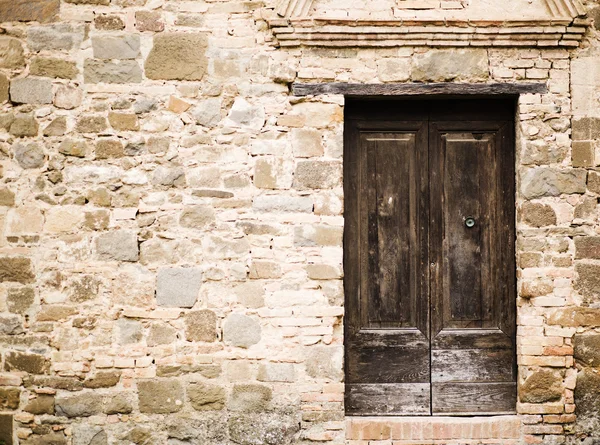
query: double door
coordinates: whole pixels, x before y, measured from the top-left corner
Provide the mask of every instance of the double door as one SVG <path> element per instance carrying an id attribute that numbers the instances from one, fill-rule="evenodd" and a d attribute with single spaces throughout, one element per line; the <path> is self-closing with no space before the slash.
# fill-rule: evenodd
<path id="1" fill-rule="evenodd" d="M 344 167 L 345 218 L 344 259 L 346 303 L 345 340 L 346 413 L 350 415 L 463 415 L 513 413 L 516 405 L 515 298 L 514 100 L 428 101 L 361 101 L 349 99 L 346 105 Z"/>

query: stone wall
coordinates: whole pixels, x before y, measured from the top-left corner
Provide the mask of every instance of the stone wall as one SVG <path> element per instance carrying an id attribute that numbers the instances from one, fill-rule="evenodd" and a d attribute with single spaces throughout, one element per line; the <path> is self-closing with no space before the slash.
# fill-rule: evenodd
<path id="1" fill-rule="evenodd" d="M 187 444 L 222 445 L 465 443 L 594 443 L 600 429 L 600 239 L 597 207 L 600 193 L 600 103 L 600 51 L 593 26 L 579 49 L 298 48 L 278 49 L 265 19 L 276 5 L 271 1 L 55 0 L 0 0 L 0 443 L 30 445 Z M 293 81 L 401 82 L 460 81 L 477 82 L 546 81 L 548 94 L 521 96 L 518 109 L 518 348 L 520 395 L 517 415 L 504 419 L 442 420 L 387 423 L 380 420 L 346 421 L 343 408 L 343 360 L 342 211 L 343 96 L 296 98 L 288 92 Z"/>

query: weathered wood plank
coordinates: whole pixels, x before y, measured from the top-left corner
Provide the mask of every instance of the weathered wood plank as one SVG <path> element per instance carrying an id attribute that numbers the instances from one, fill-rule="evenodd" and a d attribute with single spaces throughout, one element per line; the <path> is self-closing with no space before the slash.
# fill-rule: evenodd
<path id="1" fill-rule="evenodd" d="M 423 384 L 346 384 L 345 405 L 347 415 L 430 415 L 430 383 Z"/>
<path id="2" fill-rule="evenodd" d="M 292 83 L 292 93 L 296 96 L 302 96 L 332 94 L 338 94 L 348 96 L 418 96 L 441 95 L 473 95 L 488 96 L 501 95 L 516 96 L 522 94 L 545 94 L 548 90 L 546 84 L 537 82 L 476 84 L 440 83 L 368 84 L 334 83 Z"/>
<path id="3" fill-rule="evenodd" d="M 514 353 L 512 349 L 501 350 L 467 349 L 437 350 L 433 349 L 431 353 L 431 381 L 435 383 L 446 382 L 512 382 L 514 378 L 513 373 Z"/>
<path id="4" fill-rule="evenodd" d="M 508 383 L 432 383 L 432 414 L 459 415 L 486 415 L 511 414 L 515 412 L 516 408 L 516 383 L 512 382 Z"/>

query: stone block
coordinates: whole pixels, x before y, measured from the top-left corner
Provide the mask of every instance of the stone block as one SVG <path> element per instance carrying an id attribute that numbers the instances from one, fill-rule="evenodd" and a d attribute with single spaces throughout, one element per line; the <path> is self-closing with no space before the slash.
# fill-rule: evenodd
<path id="1" fill-rule="evenodd" d="M 236 384 L 233 388 L 228 403 L 228 407 L 230 411 L 238 411 L 249 412 L 251 413 L 265 411 L 268 409 L 272 396 L 272 389 L 266 386 L 257 384 Z"/>
<path id="2" fill-rule="evenodd" d="M 44 50 L 71 50 L 78 49 L 83 41 L 85 32 L 85 25 L 74 25 L 63 23 L 60 24 L 33 26 L 27 30 L 27 44 L 30 51 L 37 52 Z"/>
<path id="3" fill-rule="evenodd" d="M 555 212 L 551 206 L 537 203 L 525 202 L 521 208 L 521 214 L 524 222 L 525 222 L 529 225 L 536 227 L 542 227 L 556 225 L 557 220 Z"/>
<path id="4" fill-rule="evenodd" d="M 97 371 L 93 376 L 89 376 L 83 383 L 84 387 L 93 389 L 113 387 L 119 383 L 122 373 L 119 371 Z"/>
<path id="5" fill-rule="evenodd" d="M 265 111 L 263 105 L 259 103 L 255 104 L 251 104 L 243 98 L 236 98 L 225 122 L 225 126 L 253 130 L 260 130 L 264 125 L 266 118 Z"/>
<path id="6" fill-rule="evenodd" d="M 575 259 L 600 259 L 600 237 L 594 236 L 578 236 L 574 238 L 576 251 Z"/>
<path id="7" fill-rule="evenodd" d="M 33 21 L 41 23 L 53 22 L 57 20 L 59 12 L 60 0 L 0 0 L 0 22 L 26 22 Z"/>
<path id="8" fill-rule="evenodd" d="M 295 365 L 291 363 L 265 363 L 267 364 L 260 364 L 257 379 L 258 381 L 269 382 L 283 382 L 292 383 L 296 381 Z"/>
<path id="9" fill-rule="evenodd" d="M 264 299 L 265 291 L 261 283 L 246 282 L 237 286 L 234 290 L 238 300 L 242 305 L 248 308 L 259 308 L 264 306 Z"/>
<path id="10" fill-rule="evenodd" d="M 130 414 L 133 410 L 133 398 L 131 393 L 127 393 L 120 391 L 118 393 L 112 394 L 104 399 L 103 412 L 108 415 L 121 414 Z"/>
<path id="11" fill-rule="evenodd" d="M 136 34 L 125 34 L 121 35 L 99 35 L 92 37 L 92 41 L 93 55 L 95 59 L 116 59 L 120 60 L 135 59 L 140 56 L 140 37 Z"/>
<path id="12" fill-rule="evenodd" d="M 125 24 L 123 20 L 120 16 L 116 15 L 106 14 L 97 14 L 94 18 L 94 24 L 97 30 L 115 31 L 119 31 L 125 29 Z"/>
<path id="13" fill-rule="evenodd" d="M 30 399 L 23 409 L 27 412 L 38 415 L 45 414 L 54 414 L 55 408 L 55 398 L 51 395 L 39 394 L 36 398 Z"/>
<path id="14" fill-rule="evenodd" d="M 95 155 L 96 159 L 103 159 L 120 158 L 124 156 L 124 148 L 120 140 L 116 139 L 100 139 L 96 142 Z"/>
<path id="15" fill-rule="evenodd" d="M 234 443 L 250 445 L 266 444 L 273 445 L 288 445 L 296 442 L 296 438 L 301 426 L 301 421 L 300 417 L 290 412 L 268 413 L 252 413 L 246 412 L 242 414 L 234 414 L 229 417 L 228 422 L 228 428 L 229 436 Z"/>
<path id="16" fill-rule="evenodd" d="M 184 319 L 186 339 L 192 342 L 196 341 L 209 342 L 213 342 L 217 339 L 216 326 L 217 321 L 215 313 L 209 310 L 202 310 L 198 311 L 193 311 L 185 314 Z"/>
<path id="17" fill-rule="evenodd" d="M 85 423 L 73 425 L 73 445 L 108 445 L 108 441 L 106 432 L 102 427 L 90 425 L 90 424 Z"/>
<path id="18" fill-rule="evenodd" d="M 193 408 L 198 411 L 205 411 L 220 410 L 224 408 L 226 400 L 226 393 L 224 388 L 220 386 L 200 383 L 191 383 L 187 389 L 187 396 Z"/>
<path id="19" fill-rule="evenodd" d="M 256 197 L 253 202 L 253 207 L 256 211 L 263 212 L 272 212 L 276 213 L 283 212 L 292 212 L 311 213 L 313 209 L 313 200 L 308 197 L 295 197 L 276 195 L 262 195 Z"/>
<path id="20" fill-rule="evenodd" d="M 164 268 L 159 270 L 157 277 L 157 288 L 156 292 L 157 304 L 160 306 L 189 308 L 193 307 L 197 300 L 199 291 L 202 283 L 202 271 L 198 268 L 192 268 L 179 267 L 175 268 Z"/>
<path id="21" fill-rule="evenodd" d="M 207 46 L 207 36 L 202 33 L 166 33 L 164 34 L 155 35 L 153 46 L 146 60 L 145 65 L 146 76 L 150 79 L 161 80 L 202 80 L 207 66 L 206 50 Z"/>
<path id="22" fill-rule="evenodd" d="M 223 339 L 226 343 L 236 347 L 247 348 L 261 341 L 261 328 L 259 323 L 254 318 L 238 313 L 231 313 L 226 319 L 223 326 Z"/>
<path id="23" fill-rule="evenodd" d="M 221 100 L 217 98 L 210 98 L 198 102 L 198 103 L 194 108 L 192 114 L 195 119 L 197 124 L 207 127 L 212 127 L 217 125 L 221 119 Z"/>
<path id="24" fill-rule="evenodd" d="M 50 368 L 50 364 L 43 355 L 13 351 L 9 351 L 5 353 L 4 370 L 9 372 L 16 371 L 23 371 L 32 374 L 47 374 Z"/>
<path id="25" fill-rule="evenodd" d="M 572 123 L 572 139 L 575 141 L 587 141 L 600 139 L 600 118 L 596 117 L 581 117 L 579 118 L 573 118 Z"/>
<path id="26" fill-rule="evenodd" d="M 274 279 L 281 278 L 283 274 L 280 264 L 281 263 L 269 261 L 255 260 L 250 264 L 249 278 L 254 279 Z"/>
<path id="27" fill-rule="evenodd" d="M 294 176 L 294 187 L 301 190 L 308 189 L 328 189 L 340 186 L 342 178 L 342 164 L 337 161 L 299 161 Z"/>
<path id="28" fill-rule="evenodd" d="M 35 57 L 31 60 L 30 69 L 30 74 L 36 76 L 67 79 L 74 79 L 78 74 L 78 70 L 75 62 L 68 60 L 49 57 Z"/>
<path id="29" fill-rule="evenodd" d="M 25 59 L 23 46 L 19 40 L 12 37 L 0 36 L 0 68 L 11 69 L 19 69 L 25 67 Z M 0 7 L 0 17 L 2 13 Z M 6 0 L 0 0 L 1 2 Z"/>
<path id="30" fill-rule="evenodd" d="M 294 228 L 294 244 L 297 246 L 307 247 L 308 246 L 341 246 L 343 237 L 343 228 L 341 227 L 324 225 L 314 225 L 310 226 L 298 226 Z"/>
<path id="31" fill-rule="evenodd" d="M 4 73 L 0 73 L 0 104 L 7 102 L 9 99 L 9 90 L 10 84 L 9 79 Z"/>
<path id="32" fill-rule="evenodd" d="M 305 363 L 306 369 L 306 373 L 313 378 L 322 378 L 331 380 L 337 382 L 342 380 L 343 376 L 343 351 L 340 347 L 328 346 L 313 346 L 308 348 Z"/>
<path id="33" fill-rule="evenodd" d="M 173 327 L 168 324 L 164 323 L 159 324 L 155 323 L 150 326 L 146 342 L 148 346 L 152 347 L 155 346 L 171 344 L 177 341 L 177 331 Z"/>
<path id="34" fill-rule="evenodd" d="M 583 296 L 593 300 L 595 302 L 600 300 L 600 265 L 589 263 L 577 263 L 575 267 L 578 277 L 574 282 L 574 289 L 578 291 Z M 587 257 L 596 258 L 598 254 L 598 237 L 577 237 L 577 241 L 576 248 L 579 244 L 577 255 L 587 255 Z"/>
<path id="35" fill-rule="evenodd" d="M 165 24 L 159 11 L 147 11 L 139 10 L 141 11 L 136 11 L 135 16 L 136 21 L 135 25 L 138 31 L 142 32 L 146 31 L 151 32 L 160 32 L 164 31 Z"/>
<path id="36" fill-rule="evenodd" d="M 260 157 L 255 161 L 254 176 L 254 184 L 257 188 L 270 189 L 288 189 L 291 187 L 293 178 L 293 162 L 282 157 Z"/>
<path id="37" fill-rule="evenodd" d="M 13 207 L 15 204 L 15 195 L 13 191 L 6 187 L 1 187 L 0 190 L 0 206 L 9 207 Z"/>
<path id="38" fill-rule="evenodd" d="M 121 318 L 115 323 L 116 331 L 116 340 L 118 344 L 122 345 L 126 345 L 138 343 L 141 341 L 143 335 L 142 326 L 140 322 L 136 320 Z"/>
<path id="39" fill-rule="evenodd" d="M 522 176 L 521 186 L 522 194 L 525 199 L 533 199 L 548 196 L 558 196 L 562 194 L 573 194 L 577 193 L 581 194 L 585 193 L 586 187 L 586 179 L 587 175 L 585 169 L 555 169 L 547 167 L 540 167 L 527 170 Z"/>
<path id="40" fill-rule="evenodd" d="M 153 380 L 137 380 L 139 409 L 142 413 L 165 414 L 177 412 L 181 410 L 183 406 L 184 398 L 183 388 L 181 382 L 175 379 L 157 379 Z"/>
<path id="41" fill-rule="evenodd" d="M 85 140 L 81 139 L 66 139 L 58 146 L 58 152 L 66 156 L 70 156 L 82 158 L 85 157 L 88 151 L 88 146 Z"/>
<path id="42" fill-rule="evenodd" d="M 576 333 L 573 338 L 574 358 L 586 366 L 596 367 L 600 367 L 600 334 L 594 333 L 588 333 L 582 334 Z"/>
<path id="43" fill-rule="evenodd" d="M 67 120 L 66 116 L 60 116 L 51 121 L 43 130 L 43 136 L 63 136 L 67 131 Z"/>
<path id="44" fill-rule="evenodd" d="M 19 287 L 17 288 L 9 288 L 7 291 L 6 303 L 9 312 L 23 315 L 29 312 L 30 309 L 34 303 L 35 299 L 35 293 L 33 288 L 29 287 Z"/>
<path id="45" fill-rule="evenodd" d="M 386 58 L 378 61 L 377 64 L 379 79 L 383 82 L 404 82 L 409 80 L 411 76 L 411 58 Z"/>
<path id="46" fill-rule="evenodd" d="M 596 369 L 588 368 L 584 368 L 578 373 L 574 393 L 575 406 L 576 406 L 575 414 L 577 415 L 577 429 L 579 433 L 596 434 L 600 429 L 600 418 L 597 416 L 600 411 L 600 372 Z M 594 445 L 596 441 L 591 441 L 590 444 Z"/>
<path id="47" fill-rule="evenodd" d="M 548 325 L 559 325 L 565 327 L 600 327 L 600 309 L 596 308 L 580 307 L 570 307 L 568 308 L 563 308 L 559 309 L 548 317 Z"/>
<path id="48" fill-rule="evenodd" d="M 599 103 L 595 93 L 600 85 L 600 62 L 596 56 L 583 56 L 572 59 L 571 63 L 571 81 L 572 103 L 573 114 L 575 118 L 583 116 L 590 117 L 600 117 Z"/>
<path id="49" fill-rule="evenodd" d="M 88 115 L 81 115 L 78 119 L 76 125 L 76 131 L 80 133 L 101 133 L 107 130 L 108 127 L 106 118 L 102 115 L 95 115 L 92 114 Z"/>
<path id="50" fill-rule="evenodd" d="M 14 410 L 18 409 L 20 401 L 21 389 L 12 387 L 0 387 L 0 409 L 5 410 Z"/>
<path id="51" fill-rule="evenodd" d="M 51 305 L 44 305 L 40 311 L 37 315 L 36 319 L 40 322 L 49 321 L 62 321 L 74 315 L 78 312 L 76 308 L 72 306 L 63 305 L 57 304 Z"/>
<path id="52" fill-rule="evenodd" d="M 142 79 L 142 71 L 137 61 L 133 60 L 114 61 L 110 61 L 87 59 L 84 64 L 84 79 L 85 83 L 95 84 L 100 83 L 118 84 L 137 83 L 141 83 Z"/>
<path id="53" fill-rule="evenodd" d="M 159 166 L 154 170 L 151 181 L 154 185 L 170 187 L 184 186 L 186 183 L 185 170 L 181 167 L 175 167 L 171 168 Z"/>
<path id="54" fill-rule="evenodd" d="M 70 110 L 78 107 L 81 105 L 83 98 L 83 91 L 79 88 L 75 86 L 67 85 L 60 85 L 57 89 L 55 95 L 53 103 L 58 108 Z"/>
<path id="55" fill-rule="evenodd" d="M 535 140 L 531 141 L 528 141 L 525 145 L 521 159 L 521 163 L 527 165 L 533 164 L 536 165 L 544 165 L 556 163 L 561 163 L 565 158 L 567 150 L 566 147 L 562 146 L 542 140 Z"/>
<path id="56" fill-rule="evenodd" d="M 10 134 L 16 137 L 34 137 L 38 135 L 39 128 L 39 124 L 35 118 L 32 114 L 21 113 L 17 113 L 14 117 L 9 130 Z M 37 147 L 41 147 L 38 143 L 34 143 Z"/>
<path id="57" fill-rule="evenodd" d="M 77 417 L 87 417 L 101 413 L 103 401 L 101 395 L 93 392 L 82 392 L 71 395 L 72 394 L 65 394 L 57 395 L 55 399 L 55 406 L 56 414 L 60 416 L 65 416 L 70 418 Z"/>
<path id="58" fill-rule="evenodd" d="M 108 116 L 109 122 L 113 129 L 117 131 L 138 131 L 140 127 L 138 120 L 137 115 L 133 113 L 110 112 Z"/>
<path id="59" fill-rule="evenodd" d="M 31 259 L 23 257 L 0 257 L 0 282 L 17 282 L 23 284 L 28 284 L 34 282 L 35 278 L 32 268 Z"/>
<path id="60" fill-rule="evenodd" d="M 557 401 L 561 399 L 563 391 L 562 378 L 553 371 L 547 370 L 541 370 L 533 373 L 520 385 L 519 396 L 521 402 L 528 403 L 541 403 Z"/>
<path id="61" fill-rule="evenodd" d="M 324 151 L 322 143 L 322 133 L 314 129 L 309 129 L 299 128 L 297 129 L 292 129 L 290 133 L 291 137 L 291 143 L 294 156 L 302 158 L 315 157 L 323 156 Z"/>
<path id="62" fill-rule="evenodd" d="M 429 81 L 438 82 L 457 80 L 486 80 L 489 76 L 489 64 L 487 50 L 483 49 L 455 49 L 441 50 L 431 49 L 423 53 L 414 55 L 413 57 L 412 80 L 425 82 Z"/>
<path id="63" fill-rule="evenodd" d="M 574 141 L 572 144 L 572 163 L 573 167 L 593 167 L 595 164 L 595 150 L 593 142 L 589 141 Z"/>
<path id="64" fill-rule="evenodd" d="M 0 317 L 0 334 L 10 335 L 14 335 L 24 333 L 21 317 L 11 314 L 2 314 Z"/>
<path id="65" fill-rule="evenodd" d="M 51 104 L 53 99 L 52 88 L 52 84 L 51 80 L 26 77 L 24 78 L 12 79 L 10 86 L 10 98 L 12 102 L 22 104 Z"/>
<path id="66" fill-rule="evenodd" d="M 117 230 L 112 232 L 100 235 L 96 240 L 96 251 L 99 258 L 103 260 L 110 260 L 134 262 L 138 260 L 139 251 L 137 234 L 134 232 L 126 230 Z"/>
<path id="67" fill-rule="evenodd" d="M 215 222 L 215 215 L 213 207 L 202 205 L 186 206 L 181 213 L 179 219 L 179 223 L 182 227 L 192 229 L 201 229 L 209 226 Z"/>

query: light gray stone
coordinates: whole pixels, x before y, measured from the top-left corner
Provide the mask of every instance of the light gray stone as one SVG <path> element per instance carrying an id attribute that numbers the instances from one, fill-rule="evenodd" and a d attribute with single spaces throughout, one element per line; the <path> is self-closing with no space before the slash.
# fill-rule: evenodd
<path id="1" fill-rule="evenodd" d="M 547 167 L 540 167 L 527 170 L 522 176 L 521 181 L 521 186 L 522 194 L 525 199 L 533 199 L 548 196 L 558 196 L 562 194 L 572 194 L 576 193 L 583 194 L 586 190 L 586 170 L 582 169 L 555 169 Z"/>
<path id="2" fill-rule="evenodd" d="M 272 390 L 267 386 L 256 384 L 235 384 L 228 402 L 228 407 L 230 411 L 258 412 L 267 410 L 272 397 Z"/>
<path id="3" fill-rule="evenodd" d="M 80 106 L 82 102 L 83 98 L 83 91 L 79 88 L 75 86 L 67 85 L 60 85 L 57 89 L 54 99 L 54 105 L 58 108 L 70 110 Z"/>
<path id="4" fill-rule="evenodd" d="M 308 197 L 296 197 L 277 195 L 262 195 L 255 198 L 253 202 L 253 208 L 258 211 L 263 212 L 295 212 L 310 213 L 313 209 L 313 200 Z"/>
<path id="5" fill-rule="evenodd" d="M 147 345 L 151 347 L 160 345 L 171 344 L 177 340 L 177 331 L 173 327 L 168 324 L 164 323 L 160 324 L 156 323 L 151 325 L 148 334 L 147 341 Z"/>
<path id="6" fill-rule="evenodd" d="M 84 38 L 85 29 L 83 25 L 59 24 L 35 26 L 29 28 L 27 34 L 27 43 L 30 51 L 37 52 L 43 50 L 70 50 L 79 48 Z"/>
<path id="7" fill-rule="evenodd" d="M 244 306 L 248 308 L 259 308 L 264 306 L 264 298 L 265 292 L 262 284 L 257 282 L 247 282 L 237 286 L 234 290 L 239 302 Z"/>
<path id="8" fill-rule="evenodd" d="M 260 365 L 258 373 L 257 380 L 267 382 L 287 382 L 291 383 L 296 381 L 295 365 L 291 363 L 267 363 Z"/>
<path id="9" fill-rule="evenodd" d="M 12 148 L 15 158 L 20 166 L 25 169 L 29 169 L 38 168 L 44 165 L 45 155 L 42 147 L 39 143 L 33 142 L 28 144 L 22 143 L 15 143 Z"/>
<path id="10" fill-rule="evenodd" d="M 185 170 L 181 167 L 164 167 L 160 166 L 154 169 L 152 180 L 152 184 L 157 185 L 167 186 L 168 187 L 185 185 Z"/>
<path id="11" fill-rule="evenodd" d="M 24 332 L 21 317 L 16 315 L 9 314 L 5 315 L 0 315 L 0 334 L 12 335 L 19 334 Z"/>
<path id="12" fill-rule="evenodd" d="M 179 267 L 175 268 L 164 268 L 159 270 L 157 278 L 157 287 L 156 294 L 157 302 L 158 306 L 192 308 L 197 300 L 202 281 L 202 271 L 198 268 L 190 268 Z"/>
<path id="13" fill-rule="evenodd" d="M 142 71 L 137 61 L 133 60 L 114 61 L 110 61 L 87 59 L 84 64 L 84 81 L 91 84 L 102 83 L 127 84 L 128 83 L 140 83 L 142 80 Z"/>
<path id="14" fill-rule="evenodd" d="M 180 215 L 179 224 L 183 227 L 193 229 L 199 229 L 207 227 L 215 221 L 215 213 L 213 208 L 209 206 L 199 205 L 185 207 Z"/>
<path id="15" fill-rule="evenodd" d="M 223 338 L 226 343 L 238 347 L 247 348 L 257 343 L 261 340 L 261 328 L 259 323 L 254 318 L 238 313 L 233 313 L 228 316 L 224 323 L 223 330 Z"/>
<path id="16" fill-rule="evenodd" d="M 483 80 L 488 78 L 489 74 L 489 63 L 486 49 L 441 49 L 440 50 L 430 49 L 424 53 L 413 55 L 412 81 L 432 81 L 437 82 L 457 80 Z"/>
<path id="17" fill-rule="evenodd" d="M 289 445 L 297 443 L 297 434 L 300 429 L 301 421 L 300 416 L 290 413 L 251 413 L 247 412 L 242 414 L 235 414 L 229 417 L 228 422 L 228 432 L 232 442 L 241 445 Z"/>
<path id="18" fill-rule="evenodd" d="M 334 381 L 341 381 L 343 377 L 343 351 L 340 347 L 332 346 L 313 346 L 308 349 L 306 361 L 306 371 L 308 375 L 314 378 L 325 378 Z"/>
<path id="19" fill-rule="evenodd" d="M 52 90 L 52 81 L 49 79 L 28 78 L 20 78 L 12 80 L 10 86 L 10 95 L 11 101 L 15 103 L 34 104 L 51 104 L 53 99 Z"/>
<path id="20" fill-rule="evenodd" d="M 124 345 L 138 343 L 142 338 L 142 325 L 139 321 L 125 318 L 120 318 L 116 323 L 116 327 L 117 341 L 120 345 Z"/>
<path id="21" fill-rule="evenodd" d="M 315 129 L 297 128 L 299 129 L 292 129 L 290 133 L 291 135 L 291 142 L 294 156 L 303 158 L 323 156 L 324 151 L 322 141 L 322 133 Z"/>
<path id="22" fill-rule="evenodd" d="M 99 258 L 105 260 L 113 260 L 134 262 L 138 260 L 139 251 L 137 234 L 134 232 L 126 230 L 117 230 L 115 231 L 100 235 L 96 240 L 96 250 Z"/>
<path id="23" fill-rule="evenodd" d="M 147 97 L 141 97 L 135 100 L 134 107 L 134 112 L 137 114 L 142 114 L 150 112 L 157 108 L 157 103 L 156 99 Z"/>
<path id="24" fill-rule="evenodd" d="M 294 177 L 294 187 L 300 189 L 330 189 L 341 185 L 342 175 L 342 167 L 341 162 L 335 161 L 300 161 L 297 165 Z"/>
<path id="25" fill-rule="evenodd" d="M 264 107 L 260 104 L 253 105 L 241 97 L 236 98 L 225 122 L 225 126 L 255 130 L 260 130 L 263 126 L 266 120 Z"/>
<path id="26" fill-rule="evenodd" d="M 85 423 L 87 424 L 77 424 L 73 425 L 73 445 L 107 445 L 107 435 L 105 431 L 102 427 L 95 426 Z"/>
<path id="27" fill-rule="evenodd" d="M 102 396 L 92 392 L 81 392 L 74 394 L 66 394 L 58 395 L 55 399 L 55 407 L 57 415 L 69 417 L 87 417 L 98 414 L 102 411 Z"/>
<path id="28" fill-rule="evenodd" d="M 136 34 L 126 34 L 122 35 L 99 35 L 92 37 L 92 45 L 94 58 L 99 59 L 135 59 L 140 56 L 140 37 Z"/>
<path id="29" fill-rule="evenodd" d="M 221 100 L 217 98 L 212 98 L 201 101 L 194 107 L 192 115 L 195 119 L 197 124 L 207 127 L 214 127 L 221 121 Z"/>
<path id="30" fill-rule="evenodd" d="M 384 82 L 403 82 L 409 80 L 411 75 L 411 58 L 384 58 L 377 62 L 379 79 Z"/>

